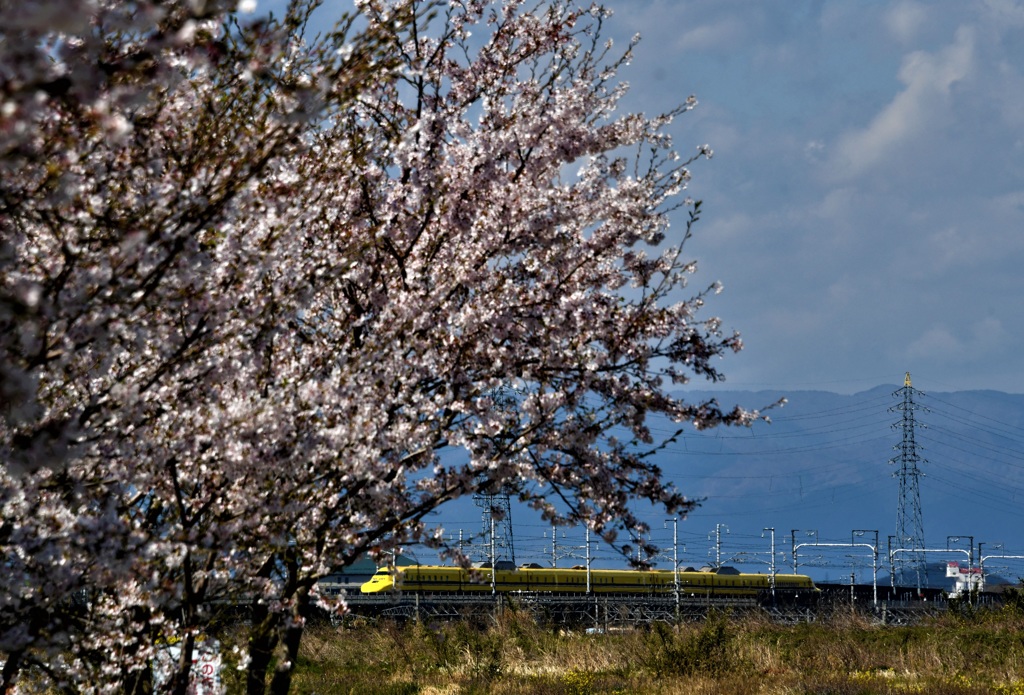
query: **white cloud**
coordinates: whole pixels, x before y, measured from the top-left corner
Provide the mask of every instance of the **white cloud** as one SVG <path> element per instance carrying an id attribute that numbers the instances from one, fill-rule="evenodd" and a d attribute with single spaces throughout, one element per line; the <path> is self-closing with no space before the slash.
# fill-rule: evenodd
<path id="1" fill-rule="evenodd" d="M 952 358 L 962 357 L 965 353 L 965 348 L 962 342 L 957 338 L 944 326 L 937 326 L 930 329 L 919 338 L 911 343 L 907 349 L 907 357 L 914 359 L 934 359 L 943 362 L 947 362 Z"/>
<path id="2" fill-rule="evenodd" d="M 950 105 L 950 90 L 954 84 L 969 77 L 973 69 L 974 33 L 969 27 L 961 27 L 957 32 L 953 43 L 937 53 L 917 51 L 906 56 L 898 73 L 899 80 L 906 86 L 875 117 L 866 128 L 844 134 L 839 140 L 836 159 L 833 163 L 835 172 L 842 176 L 855 177 L 895 156 L 900 145 L 919 136 L 933 135 L 934 127 L 944 121 Z"/>
<path id="3" fill-rule="evenodd" d="M 709 236 L 713 237 L 708 240 L 709 244 L 721 245 L 725 243 L 731 243 L 745 238 L 757 232 L 759 225 L 758 220 L 745 212 L 737 212 L 731 213 L 723 212 L 714 214 Z"/>
<path id="4" fill-rule="evenodd" d="M 903 2 L 899 2 L 889 9 L 885 17 L 887 31 L 898 40 L 905 43 L 911 41 L 917 34 L 928 18 L 928 11 L 921 3 L 914 0 L 908 0 Z"/>
<path id="5" fill-rule="evenodd" d="M 956 202 L 964 211 L 957 211 L 955 206 L 934 204 L 930 215 L 920 224 L 908 223 L 907 228 L 917 240 L 906 246 L 913 259 L 912 276 L 918 280 L 941 283 L 943 277 L 978 277 L 977 287 L 994 281 L 1007 282 L 1019 286 L 1019 282 L 1004 275 L 1013 259 L 1024 259 L 1024 235 L 1019 233 L 1024 217 L 1024 193 L 1016 191 L 1006 194 L 959 198 Z"/>
<path id="6" fill-rule="evenodd" d="M 804 154 L 809 161 L 816 162 L 820 162 L 822 159 L 826 149 L 826 144 L 821 140 L 815 139 L 807 142 L 804 147 Z"/>
<path id="7" fill-rule="evenodd" d="M 975 360 L 987 354 L 1000 352 L 1007 337 L 1007 332 L 1001 321 L 994 317 L 987 317 L 976 322 L 971 326 L 954 334 L 946 325 L 935 325 L 907 346 L 907 358 L 933 360 L 939 363 L 945 364 L 968 359 Z"/>
<path id="8" fill-rule="evenodd" d="M 744 34 L 744 26 L 734 18 L 730 17 L 713 23 L 701 25 L 684 32 L 676 42 L 676 48 L 683 51 L 720 50 L 735 43 Z"/>
<path id="9" fill-rule="evenodd" d="M 1019 27 L 1024 26 L 1024 4 L 1017 0 L 985 0 L 984 5 L 989 12 L 1002 23 L 1009 24 Z"/>
<path id="10" fill-rule="evenodd" d="M 1004 219 L 1011 220 L 1015 223 L 1019 223 L 1021 215 L 1024 211 L 1024 190 L 1016 190 L 1000 195 L 996 196 L 990 199 L 991 207 Z M 1018 148 L 1020 144 L 1019 141 L 1013 145 Z"/>
<path id="11" fill-rule="evenodd" d="M 833 222 L 847 218 L 854 212 L 858 203 L 858 191 L 851 187 L 839 187 L 827 191 L 822 199 L 813 209 L 815 215 L 825 220 Z"/>

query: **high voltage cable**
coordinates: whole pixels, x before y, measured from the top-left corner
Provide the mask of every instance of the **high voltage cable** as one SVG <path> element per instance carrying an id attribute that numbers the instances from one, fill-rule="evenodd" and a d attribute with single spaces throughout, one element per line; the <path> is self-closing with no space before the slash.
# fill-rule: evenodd
<path id="1" fill-rule="evenodd" d="M 1024 444 L 1024 432 L 1010 432 L 1003 430 L 986 427 L 975 423 L 965 423 L 964 419 L 955 417 L 957 416 L 940 408 L 932 408 L 929 410 L 935 414 L 939 414 L 944 416 L 952 422 L 967 425 L 974 431 L 983 432 L 999 439 L 1006 439 L 1020 444 Z"/>
<path id="2" fill-rule="evenodd" d="M 883 413 L 874 413 L 856 418 L 830 422 L 821 426 L 785 431 L 778 431 L 775 427 L 782 428 L 786 423 L 775 423 L 758 427 L 756 424 L 744 430 L 742 434 L 722 434 L 722 431 L 684 433 L 682 439 L 692 441 L 696 440 L 707 441 L 750 441 L 754 442 L 767 439 L 805 436 L 809 434 L 823 434 L 866 428 L 890 421 Z M 650 425 L 651 431 L 669 434 L 674 434 L 677 430 L 670 427 L 664 427 L 659 424 Z M 849 425 L 856 422 L 861 424 Z"/>
<path id="3" fill-rule="evenodd" d="M 983 501 L 988 505 L 995 505 L 1000 508 L 999 511 L 1007 513 L 1018 513 L 1020 508 L 1012 502 L 995 496 L 987 492 L 978 490 L 961 482 L 956 482 L 948 480 L 939 475 L 932 473 L 929 477 L 930 479 L 947 486 L 955 491 L 958 496 L 972 496 Z"/>
<path id="4" fill-rule="evenodd" d="M 973 411 L 969 411 L 957 405 L 936 397 L 930 397 L 931 399 L 943 403 L 959 411 L 970 413 L 971 416 L 990 421 L 1011 429 L 1013 431 L 1019 433 L 1024 437 L 1024 433 L 1019 426 L 1003 422 L 989 416 L 979 414 Z"/>
<path id="5" fill-rule="evenodd" d="M 941 461 L 932 461 L 930 467 L 941 469 L 958 476 L 962 476 L 973 482 L 983 482 L 987 480 L 989 484 L 998 489 L 1015 491 L 1021 489 L 1010 480 L 1006 478 L 998 478 L 980 475 L 976 469 L 971 469 L 963 465 L 955 466 L 949 464 Z"/>
<path id="6" fill-rule="evenodd" d="M 994 505 L 999 506 L 1001 511 L 1013 513 L 1019 513 L 1020 505 L 1013 500 L 1019 495 L 1024 494 L 1024 489 L 1017 487 L 1008 488 L 1004 487 L 1000 488 L 1002 495 L 996 494 L 991 490 L 978 487 L 970 483 L 977 482 L 969 478 L 965 480 L 959 472 L 941 467 L 938 472 L 934 471 L 927 476 L 927 481 L 929 485 L 937 484 L 953 491 L 957 497 L 966 494 L 970 494 L 986 503 L 985 509 L 991 511 Z M 943 473 L 948 474 L 952 472 L 956 479 L 946 478 Z M 1007 493 L 1013 496 L 1013 499 L 1008 498 Z"/>
<path id="7" fill-rule="evenodd" d="M 752 509 L 748 511 L 729 511 L 729 517 L 756 517 L 761 518 L 774 514 L 785 514 L 792 511 L 792 505 L 765 509 Z M 822 500 L 818 502 L 813 502 L 803 499 L 800 504 L 801 511 L 828 509 L 835 504 L 830 500 Z M 691 518 L 721 518 L 721 513 L 708 511 L 702 507 L 687 514 Z M 844 499 L 849 500 L 878 494 L 874 489 L 855 495 L 849 495 Z"/>
<path id="8" fill-rule="evenodd" d="M 736 432 L 688 433 L 663 450 L 673 461 L 660 464 L 670 479 L 688 487 L 720 488 L 732 481 L 748 482 L 738 494 L 696 494 L 692 497 L 710 496 L 704 505 L 686 515 L 690 523 L 721 517 L 721 512 L 715 511 L 716 500 L 733 505 L 736 500 L 759 499 L 769 501 L 770 507 L 741 512 L 730 510 L 729 517 L 759 517 L 793 512 L 794 505 L 783 501 L 798 498 L 801 512 L 812 512 L 831 507 L 833 498 L 844 503 L 878 494 L 888 487 L 888 476 L 839 482 L 821 479 L 829 474 L 864 464 L 863 452 L 882 442 L 893 445 L 889 413 L 874 408 L 892 399 L 888 393 L 851 404 L 802 414 L 774 414 L 773 423 L 781 429 L 807 424 L 801 431 L 777 431 L 766 425 Z M 918 431 L 931 456 L 923 482 L 935 482 L 933 490 L 952 491 L 1000 512 L 1015 513 L 1020 507 L 984 487 L 990 485 L 1006 491 L 1006 480 L 984 470 L 974 470 L 963 460 L 942 461 L 957 455 L 1024 470 L 1024 429 L 929 395 L 927 425 Z M 729 473 L 676 474 L 670 467 L 693 457 L 713 459 L 720 468 L 724 457 L 733 457 L 749 466 L 753 455 L 770 462 L 780 456 L 821 453 L 827 460 L 829 451 L 860 448 L 853 456 L 848 455 L 797 470 L 746 474 Z M 753 552 L 761 539 L 755 536 L 741 542 L 737 534 L 731 535 L 729 553 Z M 707 543 L 704 533 L 680 533 L 680 543 L 694 546 L 687 554 Z M 555 539 L 558 546 L 583 545 L 583 536 L 572 538 L 572 527 L 556 527 L 571 534 Z M 650 536 L 664 550 L 669 533 L 653 522 Z M 523 538 L 527 543 L 551 544 L 550 535 L 530 535 Z M 649 429 L 654 433 L 668 434 L 676 432 L 656 421 Z M 968 427 L 963 431 L 941 426 L 945 421 Z M 714 446 L 716 442 L 740 449 L 730 451 Z M 764 480 L 781 482 L 779 486 L 764 485 Z M 544 558 L 549 555 L 540 550 L 531 555 Z M 1024 494 L 1022 488 L 1010 487 L 1015 494 Z M 994 442 L 971 433 L 988 435 Z M 800 487 L 793 484 L 797 478 L 803 479 Z M 810 438 L 825 439 L 811 444 Z M 785 443 L 779 448 L 765 446 Z M 933 402 L 947 407 L 934 407 Z"/>
<path id="9" fill-rule="evenodd" d="M 805 475 L 809 476 L 836 468 L 843 468 L 851 466 L 846 462 L 835 462 L 791 471 L 760 474 L 748 474 L 740 475 L 715 473 L 703 474 L 684 474 L 688 480 L 703 480 L 707 479 L 722 480 L 745 480 L 768 479 L 794 477 Z"/>
<path id="10" fill-rule="evenodd" d="M 998 446 L 996 443 L 966 435 L 962 433 L 951 430 L 932 428 L 927 428 L 933 430 L 941 435 L 959 439 L 994 452 L 1005 452 L 1013 458 L 1024 460 L 1024 454 L 1020 450 L 1007 447 Z M 1016 442 L 1018 446 L 1024 447 L 1024 443 Z"/>
<path id="11" fill-rule="evenodd" d="M 848 437 L 831 441 L 823 444 L 758 451 L 739 452 L 735 451 L 714 451 L 681 449 L 674 447 L 665 447 L 663 451 L 689 456 L 697 455 L 704 456 L 752 456 L 775 455 L 802 453 L 810 453 L 838 448 L 850 443 L 864 443 L 887 439 L 887 437 L 881 435 L 867 439 L 855 437 Z M 696 442 L 692 438 L 689 442 Z M 710 442 L 715 440 L 702 440 Z"/>
<path id="12" fill-rule="evenodd" d="M 791 414 L 785 413 L 771 417 L 771 423 L 785 422 L 828 417 L 834 414 L 841 414 L 851 412 L 861 412 L 865 411 L 878 412 L 874 410 L 875 405 L 884 402 L 889 402 L 892 398 L 888 395 L 881 397 L 877 397 L 864 401 L 858 401 L 852 404 L 839 406 L 832 408 L 818 410 L 809 413 Z M 779 408 L 782 409 L 795 407 L 791 403 Z"/>
<path id="13" fill-rule="evenodd" d="M 1024 463 L 1019 464 L 1008 461 L 992 458 L 967 449 L 962 448 L 949 443 L 943 443 L 942 446 L 974 457 L 992 461 L 996 463 L 1014 468 L 1024 469 Z M 927 441 L 932 441 L 927 438 L 923 438 Z"/>
<path id="14" fill-rule="evenodd" d="M 770 429 L 777 425 L 783 425 L 792 421 L 789 420 L 776 419 L 772 425 L 764 425 L 755 430 L 756 423 L 745 430 L 743 434 L 722 434 L 721 430 L 711 433 L 695 432 L 684 435 L 689 439 L 710 440 L 727 440 L 754 441 L 766 439 L 796 437 L 825 432 L 841 431 L 857 428 L 855 427 L 838 427 L 832 424 L 816 428 L 808 428 L 793 432 L 764 431 L 766 428 Z M 863 425 L 857 425 L 865 427 L 874 424 L 869 418 L 883 419 L 879 413 L 873 412 L 856 418 L 843 420 L 842 422 L 849 422 L 870 420 Z M 677 430 L 659 425 L 650 425 L 651 432 L 659 432 L 667 434 L 672 434 Z"/>
<path id="15" fill-rule="evenodd" d="M 876 484 L 870 480 L 847 483 L 815 485 L 810 485 L 800 489 L 787 488 L 774 491 L 757 490 L 742 494 L 722 494 L 708 495 L 707 501 L 712 502 L 725 499 L 736 500 L 751 498 L 763 499 L 767 497 L 773 497 L 784 496 L 788 497 L 797 496 L 801 498 L 801 507 L 807 501 L 805 498 L 828 496 L 828 493 L 842 491 L 842 499 L 846 501 L 869 495 L 877 494 L 877 489 L 865 489 L 873 485 L 877 488 L 882 486 L 883 481 L 887 485 L 887 481 L 882 480 Z M 836 499 L 829 499 L 822 502 L 830 505 L 835 503 Z M 857 490 L 856 494 L 847 494 L 852 490 Z"/>
<path id="16" fill-rule="evenodd" d="M 956 466 L 940 461 L 931 461 L 930 466 L 933 472 L 929 472 L 926 477 L 936 477 L 934 471 L 942 471 L 948 474 L 964 480 L 963 485 L 965 489 L 981 489 L 973 488 L 971 484 L 989 485 L 991 489 L 983 492 L 987 495 L 991 495 L 993 500 L 999 500 L 1004 499 L 991 491 L 994 490 L 1016 493 L 1024 491 L 1015 481 L 1010 481 L 1004 478 L 998 479 L 991 476 L 979 475 L 979 471 L 968 469 L 961 465 Z"/>
<path id="17" fill-rule="evenodd" d="M 876 402 L 888 401 L 890 397 L 888 395 L 884 397 L 877 397 L 864 401 L 858 401 L 856 406 L 843 406 L 800 415 L 788 415 L 784 414 L 780 416 L 771 418 L 773 422 L 787 422 L 810 419 L 818 419 L 831 416 L 831 414 L 836 413 L 871 411 L 874 412 L 873 407 Z"/>

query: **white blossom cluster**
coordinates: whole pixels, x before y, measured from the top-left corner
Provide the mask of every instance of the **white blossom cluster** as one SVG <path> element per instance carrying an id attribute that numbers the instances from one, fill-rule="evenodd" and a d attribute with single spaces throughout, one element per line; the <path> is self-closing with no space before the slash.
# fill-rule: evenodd
<path id="1" fill-rule="evenodd" d="M 658 446 L 645 422 L 653 412 L 699 427 L 748 422 L 758 414 L 673 399 L 666 391 L 694 376 L 719 379 L 711 360 L 741 343 L 698 314 L 706 293 L 682 293 L 693 266 L 681 253 L 700 204 L 681 234 L 668 236 L 668 213 L 681 206 L 692 160 L 677 156 L 664 129 L 678 112 L 655 118 L 618 112 L 617 71 L 630 56 L 613 57 L 599 35 L 608 13 L 561 2 L 362 0 L 334 33 L 303 40 L 314 3 L 298 0 L 279 21 L 233 13 L 230 2 L 41 0 L 9 13 L 3 0 L 5 23 L 0 29 L 0 547 L 4 581 L 0 613 L 3 688 L 23 675 L 69 690 L 103 692 L 144 687 L 155 652 L 170 641 L 183 644 L 171 690 L 186 693 L 195 639 L 213 629 L 216 606 L 248 604 L 253 618 L 244 664 L 250 692 L 286 692 L 305 618 L 318 601 L 312 587 L 327 570 L 414 539 L 441 545 L 443 536 L 423 522 L 428 513 L 458 496 L 507 485 L 551 522 L 585 522 L 609 541 L 644 530 L 629 505 L 645 499 L 683 513 L 693 504 L 665 483 L 645 454 Z M 496 406 L 497 392 L 515 392 L 514 407 Z"/>

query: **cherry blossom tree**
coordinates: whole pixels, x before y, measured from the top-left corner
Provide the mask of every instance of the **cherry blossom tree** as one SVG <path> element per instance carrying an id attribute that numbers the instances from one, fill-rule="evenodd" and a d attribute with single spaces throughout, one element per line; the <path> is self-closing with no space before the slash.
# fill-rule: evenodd
<path id="1" fill-rule="evenodd" d="M 695 267 L 682 253 L 700 208 L 683 197 L 691 163 L 711 150 L 678 157 L 666 129 L 696 102 L 655 118 L 616 110 L 627 87 L 617 79 L 632 47 L 617 52 L 600 37 L 607 11 L 563 2 L 363 0 L 329 32 L 315 36 L 308 24 L 317 2 L 295 0 L 281 19 L 238 14 L 233 3 L 48 0 L 1 29 L 0 184 L 0 390 L 5 404 L 0 425 L 0 540 L 8 586 L 0 599 L 0 648 L 5 688 L 26 671 L 67 690 L 148 690 L 160 645 L 181 640 L 168 688 L 186 693 L 196 641 L 212 631 L 217 606 L 250 606 L 251 626 L 241 656 L 249 691 L 287 692 L 305 621 L 316 604 L 333 609 L 314 589 L 329 568 L 414 540 L 442 547 L 441 530 L 427 526 L 426 515 L 461 495 L 507 487 L 550 522 L 585 523 L 625 553 L 645 528 L 631 506 L 641 500 L 683 513 L 695 504 L 663 481 L 649 455 L 661 445 L 645 424 L 653 413 L 700 428 L 750 422 L 759 414 L 676 399 L 668 391 L 693 377 L 721 379 L 712 360 L 742 344 L 699 313 L 709 292 L 686 288 Z M 672 213 L 686 221 L 681 231 L 669 230 Z"/>

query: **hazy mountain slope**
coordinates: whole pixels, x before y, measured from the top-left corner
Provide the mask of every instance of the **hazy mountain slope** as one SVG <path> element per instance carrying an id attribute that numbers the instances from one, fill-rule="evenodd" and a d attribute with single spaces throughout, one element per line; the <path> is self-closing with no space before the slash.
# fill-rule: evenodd
<path id="1" fill-rule="evenodd" d="M 706 498 L 699 509 L 677 525 L 678 555 L 683 564 L 699 566 L 720 558 L 753 571 L 768 571 L 772 534 L 764 528 L 775 528 L 777 568 L 792 568 L 792 531 L 800 544 L 874 542 L 874 531 L 878 531 L 880 572 L 887 568 L 887 538 L 897 533 L 898 465 L 889 464 L 902 440 L 901 413 L 892 409 L 902 401 L 893 396 L 899 385 L 884 385 L 851 396 L 820 391 L 686 392 L 687 400 L 715 397 L 725 406 L 765 407 L 786 396 L 787 405 L 768 411 L 772 423 L 758 422 L 753 427 L 694 432 L 691 427 L 655 457 L 667 477 L 689 496 Z M 921 447 L 920 490 L 925 539 L 929 548 L 951 547 L 967 549 L 969 537 L 988 554 L 1024 554 L 1024 395 L 989 391 L 925 393 L 915 414 L 915 440 Z M 513 505 L 516 562 L 550 562 L 553 554 L 560 565 L 583 563 L 586 553 L 582 529 L 560 529 L 553 548 L 550 527 L 540 522 L 531 511 Z M 817 577 L 847 582 L 853 570 L 860 581 L 871 581 L 871 550 L 864 548 L 805 547 L 800 549 L 801 569 Z M 481 510 L 465 499 L 445 508 L 436 518 L 455 540 L 461 531 L 478 546 L 482 529 Z M 665 550 L 658 566 L 671 568 L 673 523 L 654 510 L 647 517 L 653 541 Z M 989 561 L 987 568 L 1012 579 L 1024 575 L 1024 560 Z M 596 542 L 590 548 L 595 566 L 622 566 L 623 559 Z M 679 427 L 657 419 L 651 425 L 656 436 L 667 436 Z M 929 554 L 928 561 L 967 560 L 967 554 Z M 854 537 L 855 529 L 871 533 Z"/>
<path id="2" fill-rule="evenodd" d="M 903 438 L 900 410 L 890 410 L 901 403 L 892 384 L 849 396 L 819 391 L 768 392 L 687 392 L 688 399 L 716 396 L 724 406 L 736 403 L 756 409 L 786 395 L 787 405 L 770 411 L 772 423 L 757 423 L 751 428 L 687 433 L 658 457 L 667 475 L 686 493 L 708 499 L 685 523 L 682 539 L 703 550 L 717 524 L 726 524 L 730 531 L 721 544 L 728 555 L 763 551 L 762 528 L 775 527 L 778 544 L 789 551 L 791 531 L 797 530 L 797 543 L 819 538 L 823 541 L 848 542 L 854 529 L 878 531 L 882 548 L 896 531 L 899 464 L 889 464 Z M 948 536 L 960 536 L 963 540 L 949 539 L 950 547 L 967 547 L 967 537 L 986 543 L 986 553 L 1001 542 L 1009 551 L 1024 549 L 1024 395 L 985 391 L 926 394 L 916 400 L 914 437 L 921 454 L 919 486 L 927 547 L 946 548 Z M 657 433 L 669 432 L 669 423 L 657 423 Z"/>

